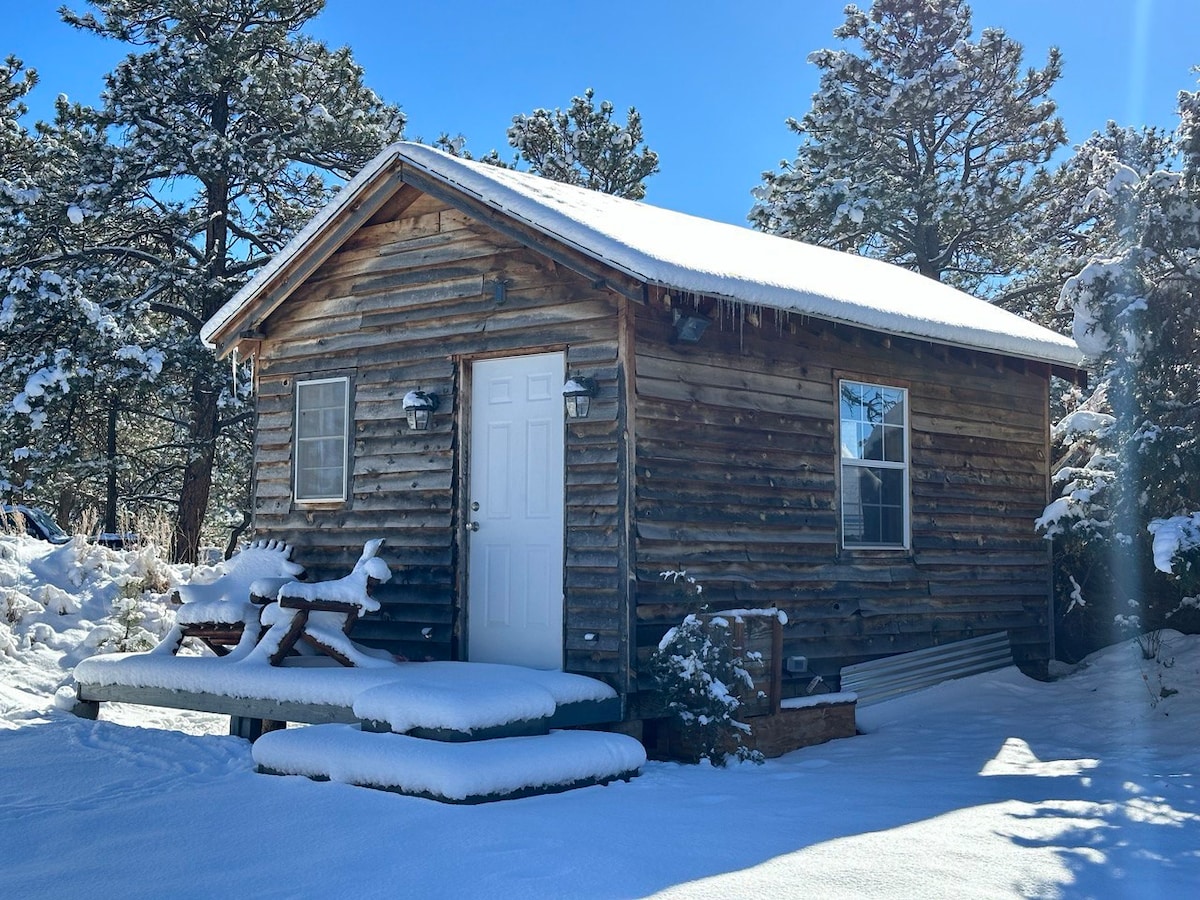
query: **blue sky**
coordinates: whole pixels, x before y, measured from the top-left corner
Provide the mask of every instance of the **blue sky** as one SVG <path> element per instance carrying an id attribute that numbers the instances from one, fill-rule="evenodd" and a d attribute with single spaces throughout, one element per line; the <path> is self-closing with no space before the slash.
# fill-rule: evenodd
<path id="1" fill-rule="evenodd" d="M 432 140 L 442 131 L 464 134 L 476 153 L 495 147 L 510 157 L 504 134 L 512 115 L 539 107 L 565 106 L 588 86 L 621 109 L 634 104 L 642 113 L 647 142 L 660 154 L 662 172 L 648 181 L 648 202 L 742 225 L 762 171 L 793 155 L 797 142 L 783 122 L 808 110 L 818 73 L 805 59 L 812 50 L 837 45 L 831 32 L 843 19 L 843 0 L 788 0 L 727 2 L 663 0 L 607 0 L 603 3 L 461 0 L 404 3 L 399 0 L 329 0 L 326 10 L 308 31 L 331 45 L 350 44 L 373 89 L 408 113 L 408 137 Z M 1197 88 L 1192 67 L 1200 64 L 1200 3 L 1195 0 L 974 0 L 974 27 L 1000 26 L 1026 47 L 1026 65 L 1042 65 L 1050 45 L 1063 51 L 1066 73 L 1053 93 L 1073 143 L 1082 140 L 1111 118 L 1123 124 L 1174 126 L 1177 91 Z M 35 115 L 48 116 L 58 92 L 82 102 L 96 102 L 104 75 L 129 49 L 63 26 L 55 10 L 64 0 L 0 0 L 0 55 L 16 54 L 41 73 L 42 82 L 29 101 Z"/>

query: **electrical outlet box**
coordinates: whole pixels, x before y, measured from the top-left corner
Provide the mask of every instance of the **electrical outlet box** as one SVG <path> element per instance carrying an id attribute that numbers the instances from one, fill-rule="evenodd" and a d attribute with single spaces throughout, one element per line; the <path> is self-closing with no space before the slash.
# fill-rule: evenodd
<path id="1" fill-rule="evenodd" d="M 808 671 L 808 661 L 806 656 L 798 655 L 786 657 L 785 668 L 787 672 L 793 674 L 804 673 Z"/>

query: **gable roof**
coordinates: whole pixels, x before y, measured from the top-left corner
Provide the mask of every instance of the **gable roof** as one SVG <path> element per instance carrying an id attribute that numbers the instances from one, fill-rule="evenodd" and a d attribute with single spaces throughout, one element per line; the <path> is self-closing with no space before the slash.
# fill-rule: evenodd
<path id="1" fill-rule="evenodd" d="M 360 208 L 373 192 L 395 189 L 380 185 L 384 174 L 409 167 L 564 245 L 647 284 L 784 310 L 885 333 L 1080 368 L 1085 358 L 1074 341 L 956 289 L 894 265 L 551 181 L 534 175 L 457 158 L 423 145 L 401 142 L 385 148 L 241 290 L 202 327 L 201 338 L 210 344 L 265 294 L 274 290 L 280 303 L 302 279 L 289 277 L 289 271 L 309 249 L 327 237 L 348 211 Z"/>

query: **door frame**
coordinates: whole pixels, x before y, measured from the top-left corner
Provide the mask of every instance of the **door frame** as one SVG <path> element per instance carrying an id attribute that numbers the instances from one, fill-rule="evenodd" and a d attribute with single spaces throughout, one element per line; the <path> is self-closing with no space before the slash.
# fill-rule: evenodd
<path id="1" fill-rule="evenodd" d="M 458 389 L 458 425 L 455 436 L 458 447 L 457 462 L 455 469 L 454 538 L 452 565 L 454 569 L 454 584 L 452 657 L 457 660 L 469 660 L 469 561 L 470 533 L 467 526 L 471 520 L 470 497 L 472 410 L 474 395 L 473 364 L 480 361 L 558 353 L 563 353 L 564 368 L 569 372 L 568 345 L 561 343 L 534 347 L 461 354 L 456 357 Z M 563 599 L 562 670 L 566 672 L 567 604 L 567 574 L 566 569 L 567 535 L 566 511 L 567 441 L 568 431 L 564 422 L 563 544 L 562 569 Z"/>

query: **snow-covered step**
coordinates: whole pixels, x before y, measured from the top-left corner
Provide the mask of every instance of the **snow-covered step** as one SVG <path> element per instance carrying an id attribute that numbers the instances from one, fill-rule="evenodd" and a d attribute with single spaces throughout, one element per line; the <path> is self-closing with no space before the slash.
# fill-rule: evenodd
<path id="1" fill-rule="evenodd" d="M 477 803 L 551 793 L 634 777 L 647 758 L 639 741 L 622 734 L 576 730 L 553 731 L 547 734 L 458 743 L 428 740 L 400 734 L 368 732 L 353 726 L 332 724 L 290 729 L 264 734 L 253 746 L 253 757 L 261 773 L 302 776 L 392 791 L 452 803 Z"/>
<path id="2" fill-rule="evenodd" d="M 476 741 L 507 737 L 546 734 L 551 727 L 572 724 L 592 724 L 620 720 L 619 699 L 610 687 L 593 679 L 573 674 L 493 664 L 444 662 L 429 662 L 407 670 L 404 679 L 363 690 L 354 698 L 353 711 L 364 724 L 364 730 L 402 734 L 443 741 Z"/>

